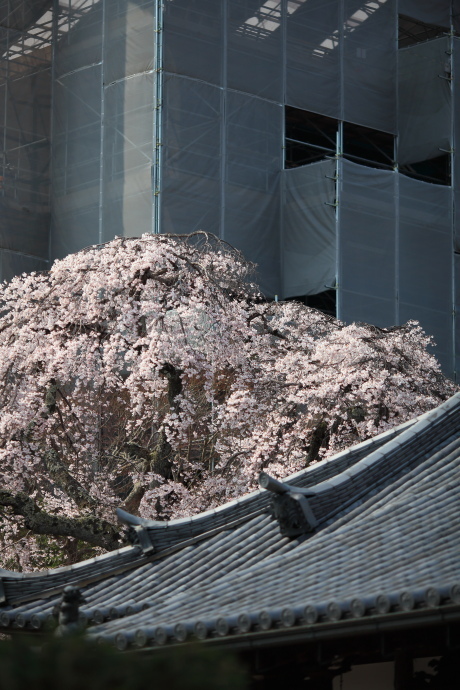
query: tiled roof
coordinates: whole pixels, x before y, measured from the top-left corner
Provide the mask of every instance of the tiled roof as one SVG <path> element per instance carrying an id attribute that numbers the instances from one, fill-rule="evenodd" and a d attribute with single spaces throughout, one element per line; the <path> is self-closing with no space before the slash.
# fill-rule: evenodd
<path id="1" fill-rule="evenodd" d="M 88 621 L 88 635 L 112 639 L 120 648 L 181 642 L 191 637 L 221 639 L 224 643 L 277 635 L 319 634 L 365 624 L 394 625 L 416 617 L 450 616 L 460 620 L 460 393 L 429 413 L 288 478 L 284 483 L 263 480 L 276 491 L 261 490 L 193 518 L 162 523 L 143 520 L 120 512 L 121 520 L 129 524 L 138 544 L 71 567 L 24 575 L 0 571 L 5 603 L 0 609 L 0 628 L 23 627 L 41 629 L 66 584 L 79 584 L 87 603 L 81 608 Z M 286 511 L 293 513 L 296 536 L 283 536 L 282 517 Z"/>

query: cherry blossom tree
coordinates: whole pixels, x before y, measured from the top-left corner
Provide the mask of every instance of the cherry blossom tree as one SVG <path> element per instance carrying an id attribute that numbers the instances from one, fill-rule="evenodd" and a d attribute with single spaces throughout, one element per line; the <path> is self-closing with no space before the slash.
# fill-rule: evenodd
<path id="1" fill-rule="evenodd" d="M 273 303 L 263 300 L 251 278 L 254 268 L 234 248 L 204 232 L 187 236 L 145 235 L 140 238 L 119 238 L 56 261 L 49 272 L 19 276 L 0 288 L 0 457 L 3 481 L 0 491 L 0 532 L 4 566 L 29 569 L 79 558 L 92 551 L 116 548 L 124 541 L 113 512 L 116 507 L 154 519 L 180 518 L 220 504 L 255 488 L 259 471 L 268 468 L 271 474 L 282 477 L 434 407 L 454 392 L 454 384 L 443 377 L 436 361 L 426 349 L 430 342 L 416 322 L 385 330 L 364 324 L 347 325 L 296 302 Z"/>

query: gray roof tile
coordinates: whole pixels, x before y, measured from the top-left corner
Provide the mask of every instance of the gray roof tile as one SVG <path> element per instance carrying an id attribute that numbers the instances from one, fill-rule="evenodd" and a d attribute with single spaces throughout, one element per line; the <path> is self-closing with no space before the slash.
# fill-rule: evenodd
<path id="1" fill-rule="evenodd" d="M 286 479 L 289 487 L 310 488 L 315 495 L 308 500 L 319 525 L 313 532 L 291 539 L 281 536 L 278 522 L 271 513 L 271 492 L 262 490 L 190 519 L 161 523 L 143 522 L 142 526 L 156 551 L 146 559 L 139 548 L 129 547 L 72 567 L 20 577 L 4 571 L 0 573 L 6 597 L 0 624 L 8 628 L 21 613 L 20 623 L 32 628 L 45 620 L 58 600 L 58 590 L 69 583 L 83 582 L 90 636 L 105 636 L 121 647 L 178 643 L 193 636 L 230 636 L 250 630 L 256 632 L 275 626 L 280 630 L 301 626 L 314 626 L 344 618 L 353 621 L 365 616 L 392 615 L 391 611 L 410 613 L 413 607 L 460 606 L 460 398 L 459 394 L 428 414 Z M 42 599 L 44 591 L 53 595 Z"/>

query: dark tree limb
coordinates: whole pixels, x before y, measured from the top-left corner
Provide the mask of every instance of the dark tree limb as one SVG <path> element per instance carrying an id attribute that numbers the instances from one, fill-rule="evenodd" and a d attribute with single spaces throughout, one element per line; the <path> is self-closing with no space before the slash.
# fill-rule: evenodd
<path id="1" fill-rule="evenodd" d="M 177 409 L 176 397 L 182 392 L 183 387 L 181 377 L 182 371 L 173 366 L 171 363 L 165 362 L 159 371 L 160 375 L 167 379 L 168 383 L 168 401 L 171 409 Z"/>
<path id="2" fill-rule="evenodd" d="M 319 453 L 320 450 L 327 438 L 328 434 L 328 425 L 324 420 L 319 422 L 313 431 L 310 441 L 310 446 L 306 462 L 306 467 L 314 461 L 318 459 Z"/>
<path id="3" fill-rule="evenodd" d="M 0 489 L 0 506 L 10 508 L 15 515 L 24 517 L 25 527 L 35 534 L 45 535 L 55 537 L 72 537 L 107 550 L 117 549 L 125 543 L 118 529 L 106 520 L 91 516 L 71 518 L 50 514 L 40 509 L 33 499 L 23 492 L 14 493 Z"/>
<path id="4" fill-rule="evenodd" d="M 171 446 L 168 441 L 164 429 L 160 429 L 158 442 L 155 448 L 151 453 L 150 462 L 146 464 L 145 471 L 150 471 L 161 476 L 162 477 L 167 480 L 172 479 L 172 464 L 171 460 L 172 452 Z M 155 481 L 152 485 L 156 486 Z"/>
<path id="5" fill-rule="evenodd" d="M 58 453 L 54 450 L 49 450 L 44 455 L 44 460 L 48 474 L 58 487 L 64 491 L 75 503 L 80 508 L 94 508 L 98 506 L 98 501 L 90 495 L 86 489 L 71 475 L 59 458 Z"/>
<path id="6" fill-rule="evenodd" d="M 126 511 L 132 514 L 136 514 L 138 510 L 141 501 L 145 493 L 145 487 L 142 482 L 138 482 L 134 484 L 132 489 L 122 505 L 121 508 Z"/>

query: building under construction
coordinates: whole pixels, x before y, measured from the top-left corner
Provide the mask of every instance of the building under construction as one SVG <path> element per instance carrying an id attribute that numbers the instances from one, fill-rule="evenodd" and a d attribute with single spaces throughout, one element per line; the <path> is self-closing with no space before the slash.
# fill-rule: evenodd
<path id="1" fill-rule="evenodd" d="M 460 189 L 460 157 L 454 151 L 460 135 L 460 0 L 0 0 L 0 124 L 3 137 L 0 150 L 0 269 L 3 280 L 23 271 L 46 269 L 54 259 L 115 237 L 155 233 L 185 233 L 200 229 L 214 233 L 239 248 L 258 265 L 258 280 L 266 297 L 299 298 L 347 321 L 364 321 L 387 327 L 415 318 L 435 337 L 437 355 L 449 376 L 460 371 Z"/>

